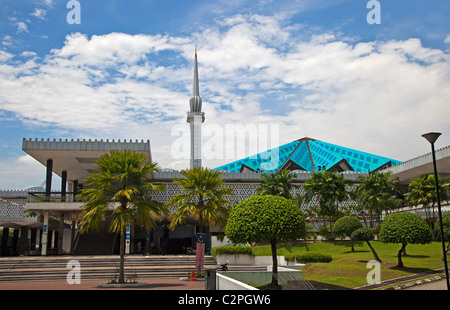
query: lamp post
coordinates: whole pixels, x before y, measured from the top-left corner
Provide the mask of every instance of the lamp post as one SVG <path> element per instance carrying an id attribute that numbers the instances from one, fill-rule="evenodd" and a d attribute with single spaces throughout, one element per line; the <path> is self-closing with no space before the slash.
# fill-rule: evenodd
<path id="1" fill-rule="evenodd" d="M 432 151 L 432 155 L 434 171 L 434 174 L 436 190 L 438 206 L 438 212 L 440 224 L 440 229 L 442 245 L 444 265 L 445 269 L 446 279 L 447 290 L 450 290 L 449 278 L 447 260 L 445 248 L 444 234 L 443 227 L 441 207 L 440 201 L 439 186 L 437 171 L 435 153 L 434 144 L 435 142 L 441 134 L 436 132 L 431 132 L 422 135 L 431 145 Z"/>

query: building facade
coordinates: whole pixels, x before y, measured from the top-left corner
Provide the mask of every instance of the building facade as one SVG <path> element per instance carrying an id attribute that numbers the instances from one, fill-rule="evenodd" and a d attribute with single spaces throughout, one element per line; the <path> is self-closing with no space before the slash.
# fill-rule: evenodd
<path id="1" fill-rule="evenodd" d="M 144 154 L 148 160 L 152 161 L 150 141 L 130 141 L 23 139 L 22 146 L 23 151 L 46 167 L 45 187 L 16 191 L 0 190 L 0 228 L 2 226 L 1 255 L 98 254 L 118 254 L 118 239 L 116 235 L 107 231 L 108 218 L 105 218 L 105 230 L 95 233 L 79 234 L 78 227 L 83 202 L 77 200 L 77 195 L 83 187 L 87 176 L 97 171 L 95 161 L 112 150 L 130 150 Z M 261 173 L 270 173 L 280 170 L 291 170 L 294 175 L 295 192 L 304 193 L 304 184 L 310 177 L 312 173 L 327 169 L 332 169 L 342 173 L 345 178 L 353 181 L 353 187 L 357 186 L 359 177 L 370 171 L 391 171 L 394 177 L 398 177 L 402 186 L 407 186 L 411 179 L 425 173 L 433 173 L 431 153 L 403 162 L 305 137 L 291 142 L 274 149 L 241 159 L 216 168 L 221 174 L 226 186 L 232 189 L 233 193 L 229 198 L 233 205 L 255 194 L 260 183 Z M 195 220 L 176 227 L 173 231 L 168 229 L 168 219 L 164 219 L 153 232 L 147 232 L 137 227 L 130 227 L 130 233 L 128 253 L 175 254 L 187 253 L 194 246 L 197 227 Z M 191 132 L 191 151 L 190 168 L 201 167 L 201 125 L 205 120 L 199 90 L 197 59 L 195 51 L 193 86 L 190 108 L 187 117 Z M 164 169 L 149 176 L 152 180 L 165 183 L 165 191 L 152 193 L 152 198 L 164 204 L 174 195 L 181 192 L 177 184 L 172 182 L 175 177 L 182 177 L 179 171 Z M 435 151 L 439 173 L 443 176 L 450 176 L 450 146 Z M 52 187 L 52 177 L 53 173 L 61 177 L 61 186 L 58 190 Z M 223 233 L 223 227 L 209 227 L 209 236 Z M 341 206 L 353 205 L 355 201 L 346 201 Z M 208 238 L 206 247 L 212 247 L 212 240 Z"/>

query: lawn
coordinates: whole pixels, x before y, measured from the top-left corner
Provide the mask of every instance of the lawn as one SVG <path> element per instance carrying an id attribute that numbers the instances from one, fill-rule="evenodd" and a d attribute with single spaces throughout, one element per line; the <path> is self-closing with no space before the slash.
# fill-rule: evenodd
<path id="1" fill-rule="evenodd" d="M 313 280 L 331 284 L 353 288 L 367 285 L 366 275 L 371 269 L 367 269 L 367 262 L 375 259 L 366 242 L 355 242 L 355 252 L 351 252 L 351 245 L 350 241 L 336 241 L 334 242 L 323 242 L 301 243 L 295 245 L 285 244 L 279 244 L 277 247 L 277 254 L 282 256 L 291 253 L 301 253 L 306 251 L 330 254 L 335 258 L 329 263 L 313 263 L 307 264 L 302 268 L 305 280 Z M 382 262 L 381 267 L 381 281 L 385 281 L 391 279 L 422 272 L 443 268 L 442 255 L 442 246 L 440 242 L 434 242 L 429 244 L 421 245 L 410 244 L 406 246 L 407 257 L 403 257 L 403 262 L 406 269 L 398 269 L 394 267 L 397 265 L 397 254 L 402 245 L 398 244 L 388 244 L 377 241 L 371 242 Z M 254 255 L 259 256 L 271 255 L 270 246 L 258 246 L 254 248 Z"/>

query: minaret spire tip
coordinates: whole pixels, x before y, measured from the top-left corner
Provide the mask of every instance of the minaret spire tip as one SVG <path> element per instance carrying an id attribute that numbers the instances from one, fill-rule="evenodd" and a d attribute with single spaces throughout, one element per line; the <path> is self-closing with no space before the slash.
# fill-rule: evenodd
<path id="1" fill-rule="evenodd" d="M 197 47 L 195 44 L 195 53 L 194 64 L 193 81 L 192 96 L 190 100 L 190 112 L 201 112 L 202 106 L 202 101 L 199 94 L 199 86 L 198 75 L 197 54 Z"/>

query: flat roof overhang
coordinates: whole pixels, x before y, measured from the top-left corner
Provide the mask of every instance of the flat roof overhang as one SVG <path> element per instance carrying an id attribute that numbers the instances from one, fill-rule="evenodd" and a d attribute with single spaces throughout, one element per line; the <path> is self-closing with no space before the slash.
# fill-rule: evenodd
<path id="1" fill-rule="evenodd" d="M 423 174 L 433 174 L 434 172 L 432 156 L 431 152 L 404 162 L 395 166 L 389 167 L 381 172 L 392 171 L 392 178 L 399 178 L 401 185 L 408 185 L 412 179 L 417 178 Z M 442 148 L 435 150 L 436 161 L 437 171 L 442 178 L 450 176 L 450 145 Z"/>
<path id="2" fill-rule="evenodd" d="M 53 159 L 53 172 L 61 177 L 63 171 L 67 171 L 67 177 L 68 181 L 77 181 L 82 184 L 88 174 L 96 171 L 95 162 L 99 157 L 113 150 L 123 150 L 127 149 L 145 154 L 147 158 L 151 161 L 150 141 L 132 141 L 86 140 L 64 139 L 42 140 L 23 139 L 22 150 L 45 166 L 47 166 L 47 159 Z"/>

